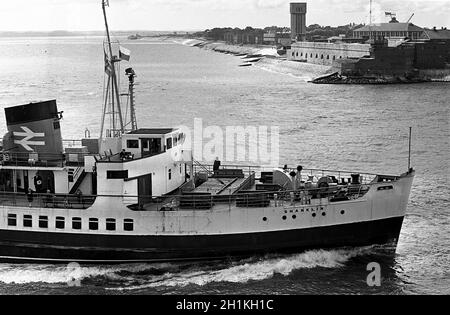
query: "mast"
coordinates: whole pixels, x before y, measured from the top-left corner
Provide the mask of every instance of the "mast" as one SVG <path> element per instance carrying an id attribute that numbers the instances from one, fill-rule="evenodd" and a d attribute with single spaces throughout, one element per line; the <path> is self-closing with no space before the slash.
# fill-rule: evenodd
<path id="1" fill-rule="evenodd" d="M 111 96 L 110 102 L 111 108 L 109 113 L 112 117 L 112 123 L 110 133 L 105 136 L 110 137 L 116 137 L 121 136 L 124 132 L 124 126 L 121 108 L 120 96 L 119 91 L 117 79 L 115 63 L 120 61 L 120 59 L 114 56 L 113 53 L 108 24 L 106 13 L 106 6 L 109 6 L 109 0 L 102 0 L 102 8 L 103 12 L 106 31 L 107 39 L 107 43 L 109 52 L 109 56 L 105 54 L 105 60 L 106 66 L 110 69 L 107 73 L 108 77 L 108 82 L 106 91 L 105 96 L 104 110 L 103 110 L 100 139 L 103 139 L 104 126 L 106 117 L 108 113 L 107 109 L 109 97 Z M 116 124 L 116 115 L 119 120 L 119 130 Z M 108 94 L 111 92 L 111 95 Z"/>
<path id="2" fill-rule="evenodd" d="M 370 11 L 369 26 L 369 41 L 372 37 L 372 10 L 373 0 L 370 0 Z"/>
<path id="3" fill-rule="evenodd" d="M 411 171 L 411 158 L 412 142 L 412 127 L 410 127 L 409 130 L 409 149 L 408 166 L 408 171 Z"/>
<path id="4" fill-rule="evenodd" d="M 126 74 L 129 78 L 129 97 L 131 125 L 132 131 L 134 131 L 138 129 L 137 122 L 135 106 L 134 84 L 134 80 L 136 76 L 135 72 L 132 68 L 128 68 L 127 70 L 126 68 Z"/>

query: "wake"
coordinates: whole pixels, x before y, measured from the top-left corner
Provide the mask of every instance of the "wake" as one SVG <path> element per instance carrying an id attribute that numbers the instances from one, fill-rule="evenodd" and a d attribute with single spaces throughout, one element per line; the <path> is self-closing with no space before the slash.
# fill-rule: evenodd
<path id="1" fill-rule="evenodd" d="M 161 287 L 185 287 L 189 285 L 204 286 L 211 283 L 246 283 L 250 281 L 260 281 L 272 278 L 276 275 L 288 276 L 297 270 L 319 268 L 341 268 L 352 258 L 369 254 L 373 251 L 373 247 L 329 250 L 316 250 L 288 256 L 255 258 L 233 262 L 224 262 L 216 264 L 170 263 L 164 264 L 141 264 L 110 266 L 82 266 L 78 269 L 70 268 L 64 265 L 22 265 L 0 264 L 0 283 L 13 284 L 45 283 L 50 284 L 62 284 L 77 281 L 100 281 L 108 290 L 129 291 Z"/>

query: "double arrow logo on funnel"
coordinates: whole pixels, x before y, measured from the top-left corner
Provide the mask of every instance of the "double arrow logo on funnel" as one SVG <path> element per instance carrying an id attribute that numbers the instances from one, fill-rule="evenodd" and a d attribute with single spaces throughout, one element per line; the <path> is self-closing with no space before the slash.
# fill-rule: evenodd
<path id="1" fill-rule="evenodd" d="M 13 132 L 14 137 L 24 137 L 23 139 L 19 140 L 14 140 L 14 143 L 23 146 L 24 149 L 28 151 L 33 151 L 33 150 L 30 146 L 30 145 L 35 146 L 45 146 L 45 141 L 31 141 L 31 139 L 36 138 L 41 138 L 45 137 L 45 133 L 35 133 L 30 129 L 26 127 L 19 127 L 25 132 Z"/>

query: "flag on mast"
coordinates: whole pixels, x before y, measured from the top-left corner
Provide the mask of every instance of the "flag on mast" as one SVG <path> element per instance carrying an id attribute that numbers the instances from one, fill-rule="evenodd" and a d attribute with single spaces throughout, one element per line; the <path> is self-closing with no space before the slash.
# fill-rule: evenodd
<path id="1" fill-rule="evenodd" d="M 112 68 L 111 63 L 107 54 L 105 50 L 104 49 L 104 54 L 105 68 L 105 72 L 106 74 L 111 75 L 112 73 Z"/>
<path id="2" fill-rule="evenodd" d="M 120 45 L 119 52 L 119 57 L 122 61 L 123 60 L 129 61 L 130 59 L 130 50 L 127 49 L 121 46 Z"/>

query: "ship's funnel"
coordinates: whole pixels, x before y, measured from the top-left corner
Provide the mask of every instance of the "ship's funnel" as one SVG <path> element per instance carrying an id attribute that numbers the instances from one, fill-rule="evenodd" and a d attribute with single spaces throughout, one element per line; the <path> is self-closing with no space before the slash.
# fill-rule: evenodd
<path id="1" fill-rule="evenodd" d="M 61 113 L 58 112 L 55 99 L 50 101 L 42 102 L 6 108 L 5 111 L 8 132 L 3 139 L 3 148 L 4 154 L 9 155 L 10 159 L 14 160 L 34 162 L 54 162 L 63 160 L 63 147 L 60 126 Z"/>

